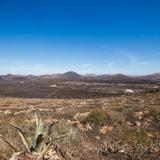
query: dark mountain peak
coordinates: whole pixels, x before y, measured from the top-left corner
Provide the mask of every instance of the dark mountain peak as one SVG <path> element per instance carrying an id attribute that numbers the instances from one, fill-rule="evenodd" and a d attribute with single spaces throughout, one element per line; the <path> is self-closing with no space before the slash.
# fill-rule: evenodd
<path id="1" fill-rule="evenodd" d="M 63 78 L 76 79 L 81 77 L 81 75 L 73 71 L 69 71 L 64 73 L 60 76 Z"/>
<path id="2" fill-rule="evenodd" d="M 67 75 L 70 74 L 75 75 L 79 75 L 79 74 L 73 71 L 69 71 L 64 73 L 63 74 L 63 75 Z"/>

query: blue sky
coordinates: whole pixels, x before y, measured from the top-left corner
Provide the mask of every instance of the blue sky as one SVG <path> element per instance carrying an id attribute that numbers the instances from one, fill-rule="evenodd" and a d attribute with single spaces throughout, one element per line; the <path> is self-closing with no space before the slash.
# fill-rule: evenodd
<path id="1" fill-rule="evenodd" d="M 148 74 L 160 71 L 160 1 L 158 0 L 74 0 L 0 0 L 0 74 L 6 74 L 10 73 L 19 74 L 48 74 L 73 70 L 82 74 L 89 73 L 95 73 L 99 74 L 110 73 L 143 74 Z"/>

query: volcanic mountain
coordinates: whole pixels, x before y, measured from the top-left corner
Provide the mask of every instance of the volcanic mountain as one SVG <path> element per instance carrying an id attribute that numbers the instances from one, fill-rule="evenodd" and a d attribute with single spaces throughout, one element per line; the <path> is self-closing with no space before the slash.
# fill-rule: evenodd
<path id="1" fill-rule="evenodd" d="M 72 80 L 76 79 L 74 80 L 81 78 L 83 76 L 75 72 L 71 71 L 68 72 L 66 72 L 60 75 L 60 78 L 67 79 L 74 79 Z"/>

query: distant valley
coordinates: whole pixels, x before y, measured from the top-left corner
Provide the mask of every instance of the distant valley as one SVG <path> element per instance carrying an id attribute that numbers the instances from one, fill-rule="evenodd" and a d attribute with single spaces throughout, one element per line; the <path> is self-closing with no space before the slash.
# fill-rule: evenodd
<path id="1" fill-rule="evenodd" d="M 72 98 L 76 99 L 95 98 L 102 98 L 114 96 L 119 96 L 131 94 L 144 94 L 152 92 L 159 92 L 160 80 L 160 74 L 158 73 L 149 75 L 141 76 L 130 76 L 122 74 L 113 74 L 97 75 L 93 74 L 81 75 L 72 71 L 71 71 L 61 74 L 39 75 L 41 76 L 29 75 L 24 76 L 22 75 L 14 75 L 10 74 L 6 75 L 0 75 L 0 97 L 4 97 L 27 98 L 56 98 L 60 99 L 65 98 L 65 99 Z"/>

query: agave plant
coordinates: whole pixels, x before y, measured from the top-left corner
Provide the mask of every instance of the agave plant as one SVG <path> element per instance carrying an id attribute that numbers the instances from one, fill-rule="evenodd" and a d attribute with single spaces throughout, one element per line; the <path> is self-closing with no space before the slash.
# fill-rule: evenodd
<path id="1" fill-rule="evenodd" d="M 14 124 L 9 124 L 17 130 L 25 149 L 25 151 L 22 151 L 18 148 L 17 148 L 4 137 L 1 134 L 0 136 L 8 146 L 14 150 L 15 152 L 9 160 L 19 160 L 19 158 L 23 159 L 25 159 L 20 157 L 29 157 L 29 159 L 34 159 L 39 160 L 44 159 L 42 160 L 48 159 L 43 157 L 46 157 L 46 153 L 49 153 L 50 155 L 49 159 L 56 159 L 52 157 L 55 155 L 50 151 L 56 151 L 57 155 L 60 155 L 66 159 L 68 159 L 65 157 L 69 157 L 69 159 L 73 159 L 72 158 L 68 153 L 63 151 L 63 147 L 62 149 L 56 142 L 58 140 L 67 136 L 71 135 L 71 133 L 62 135 L 53 139 L 50 138 L 49 133 L 50 135 L 50 131 L 51 127 L 56 123 L 53 123 L 47 127 L 44 124 L 42 120 L 38 115 L 35 111 L 35 117 L 36 125 L 34 137 L 28 136 L 25 131 Z"/>
<path id="2" fill-rule="evenodd" d="M 51 138 L 49 136 L 49 130 L 53 124 L 47 127 L 46 128 L 41 118 L 39 118 L 37 113 L 35 112 L 36 127 L 35 131 L 34 138 L 31 137 L 26 134 L 23 130 L 24 129 L 22 129 L 17 126 L 13 124 L 9 124 L 16 129 L 17 129 L 19 135 L 25 148 L 26 152 L 30 154 L 31 155 L 37 155 L 37 156 L 42 154 L 45 150 L 46 151 L 51 142 Z"/>

